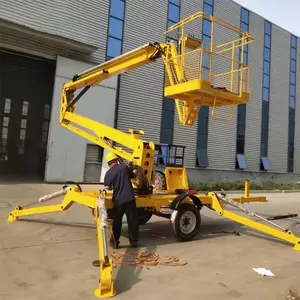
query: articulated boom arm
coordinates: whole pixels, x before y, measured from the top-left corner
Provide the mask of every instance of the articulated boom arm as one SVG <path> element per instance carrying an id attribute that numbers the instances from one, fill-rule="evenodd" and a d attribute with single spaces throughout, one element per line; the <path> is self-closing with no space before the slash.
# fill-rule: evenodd
<path id="1" fill-rule="evenodd" d="M 131 162 L 135 165 L 142 167 L 149 182 L 151 182 L 153 177 L 154 145 L 152 142 L 147 142 L 140 139 L 144 132 L 143 131 L 137 132 L 130 130 L 130 134 L 128 134 L 108 126 L 77 114 L 75 112 L 76 103 L 90 87 L 97 85 L 110 77 L 124 73 L 150 63 L 163 55 L 164 49 L 168 45 L 152 44 L 147 44 L 134 50 L 79 74 L 75 75 L 72 82 L 65 84 L 63 88 L 61 103 L 60 125 L 68 129 L 90 141 L 114 153 L 120 157 Z M 113 146 L 113 142 L 124 146 L 124 147 L 132 150 L 132 152 Z"/>

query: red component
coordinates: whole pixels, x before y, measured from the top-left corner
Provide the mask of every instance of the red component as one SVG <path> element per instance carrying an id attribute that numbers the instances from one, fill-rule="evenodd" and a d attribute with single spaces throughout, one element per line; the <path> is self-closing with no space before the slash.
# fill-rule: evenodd
<path id="1" fill-rule="evenodd" d="M 193 195 L 197 194 L 197 191 L 195 190 L 187 190 L 186 193 L 187 194 Z"/>

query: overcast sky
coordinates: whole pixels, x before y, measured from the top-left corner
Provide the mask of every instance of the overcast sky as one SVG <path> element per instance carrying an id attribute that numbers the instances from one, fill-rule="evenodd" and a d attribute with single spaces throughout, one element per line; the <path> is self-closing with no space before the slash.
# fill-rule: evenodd
<path id="1" fill-rule="evenodd" d="M 271 22 L 276 24 L 279 26 L 300 37 L 300 15 L 299 17 L 300 9 L 300 0 L 233 0 L 236 2 L 254 12 L 260 15 Z"/>

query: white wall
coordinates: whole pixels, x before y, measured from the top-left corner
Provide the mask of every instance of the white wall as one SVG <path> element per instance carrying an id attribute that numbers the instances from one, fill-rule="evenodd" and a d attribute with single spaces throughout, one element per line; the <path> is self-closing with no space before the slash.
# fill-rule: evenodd
<path id="1" fill-rule="evenodd" d="M 74 75 L 92 67 L 93 65 L 77 61 L 62 57 L 57 57 L 57 61 L 52 106 L 50 126 L 49 131 L 47 155 L 45 177 L 45 181 L 50 182 L 57 181 L 59 182 L 70 181 L 68 180 L 82 182 L 84 171 L 86 148 L 86 144 L 90 142 L 59 125 L 59 121 L 61 94 L 62 89 L 64 84 L 70 81 Z M 117 77 L 114 77 L 102 82 L 100 86 L 92 87 L 80 100 L 76 106 L 76 113 L 113 127 L 114 123 L 114 117 L 117 82 Z M 103 166 L 101 172 L 101 177 L 98 181 L 102 182 L 107 166 L 105 162 L 105 151 L 103 161 Z"/>

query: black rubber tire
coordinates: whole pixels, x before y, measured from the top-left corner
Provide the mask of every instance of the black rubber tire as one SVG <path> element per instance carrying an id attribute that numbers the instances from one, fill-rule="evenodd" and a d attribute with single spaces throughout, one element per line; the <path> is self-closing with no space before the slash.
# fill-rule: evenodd
<path id="1" fill-rule="evenodd" d="M 179 240 L 184 242 L 193 240 L 194 238 L 198 233 L 200 228 L 201 220 L 200 211 L 193 205 L 185 203 L 182 203 L 178 208 L 178 212 L 176 216 L 174 221 L 172 222 L 173 228 L 174 231 L 176 236 Z M 183 232 L 180 227 L 181 218 L 186 212 L 190 212 L 190 213 L 194 214 L 195 219 L 195 223 L 194 227 L 192 231 L 188 233 Z"/>
<path id="2" fill-rule="evenodd" d="M 162 172 L 158 171 L 156 171 L 155 174 L 155 181 L 157 181 L 159 182 L 159 188 L 156 187 L 156 182 L 155 183 L 155 188 L 159 190 L 167 190 L 166 180 L 165 176 Z"/>
<path id="3" fill-rule="evenodd" d="M 138 208 L 139 221 L 139 225 L 143 225 L 147 223 L 151 218 L 152 216 L 152 212 L 144 208 Z"/>

